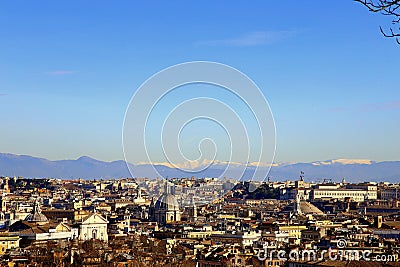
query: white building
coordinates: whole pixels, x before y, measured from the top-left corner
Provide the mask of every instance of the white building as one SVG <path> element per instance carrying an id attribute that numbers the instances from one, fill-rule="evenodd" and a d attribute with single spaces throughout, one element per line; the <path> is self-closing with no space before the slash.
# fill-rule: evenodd
<path id="1" fill-rule="evenodd" d="M 344 188 L 337 184 L 322 184 L 317 186 L 311 190 L 310 195 L 310 199 L 338 199 L 343 200 L 346 198 L 351 198 L 357 202 L 361 202 L 366 200 L 377 199 L 377 187 L 373 185 L 350 185 Z"/>
<path id="2" fill-rule="evenodd" d="M 54 227 L 55 228 L 50 228 L 48 231 L 38 232 L 33 231 L 32 236 L 30 236 L 30 238 L 38 241 L 51 240 L 58 240 L 62 239 L 65 240 L 69 240 L 74 239 L 77 235 L 77 229 L 72 228 L 69 226 L 63 223 L 59 223 L 59 224 Z M 22 234 L 21 237 L 23 236 Z"/>
<path id="3" fill-rule="evenodd" d="M 310 195 L 311 189 L 309 188 L 281 188 L 280 191 L 280 200 L 290 200 L 297 199 L 298 195 L 302 200 L 308 200 L 310 199 Z"/>
<path id="4" fill-rule="evenodd" d="M 365 183 L 361 184 L 350 184 L 345 187 L 348 189 L 361 189 L 365 191 L 366 191 L 367 195 L 366 195 L 368 200 L 373 200 L 378 198 L 378 191 L 377 186 L 376 184 L 368 183 Z"/>
<path id="5" fill-rule="evenodd" d="M 107 227 L 108 221 L 100 215 L 95 213 L 95 214 L 90 215 L 84 219 L 83 220 L 79 225 L 79 239 L 84 241 L 94 239 L 101 240 L 105 242 L 109 241 L 108 240 Z"/>

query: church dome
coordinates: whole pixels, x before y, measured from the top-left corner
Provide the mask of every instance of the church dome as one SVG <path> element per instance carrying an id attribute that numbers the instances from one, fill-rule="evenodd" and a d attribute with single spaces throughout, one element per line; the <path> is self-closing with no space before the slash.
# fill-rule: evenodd
<path id="1" fill-rule="evenodd" d="M 165 185 L 164 193 L 158 198 L 155 204 L 152 202 L 149 209 L 149 216 L 150 220 L 157 222 L 161 225 L 165 225 L 171 222 L 181 221 L 181 215 L 180 206 L 177 200 L 174 195 L 170 193 L 170 187 L 167 179 Z"/>
<path id="2" fill-rule="evenodd" d="M 31 222 L 48 222 L 48 218 L 43 214 L 42 214 L 39 206 L 37 202 L 35 202 L 34 207 L 32 213 L 29 214 L 24 220 L 24 221 Z"/>
<path id="3" fill-rule="evenodd" d="M 155 210 L 165 210 L 170 211 L 179 210 L 179 206 L 178 202 L 175 197 L 171 194 L 167 193 L 163 193 L 158 199 L 155 204 Z"/>
<path id="4" fill-rule="evenodd" d="M 33 222 L 48 222 L 48 221 L 47 217 L 43 214 L 38 212 L 34 213 L 32 213 L 27 216 L 24 221 Z"/>

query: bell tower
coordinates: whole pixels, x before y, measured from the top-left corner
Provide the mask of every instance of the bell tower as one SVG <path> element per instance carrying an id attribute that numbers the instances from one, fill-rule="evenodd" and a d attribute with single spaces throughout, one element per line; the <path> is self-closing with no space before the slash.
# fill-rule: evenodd
<path id="1" fill-rule="evenodd" d="M 193 196 L 192 197 L 190 203 L 189 209 L 188 212 L 189 217 L 189 221 L 194 222 L 197 220 L 197 209 Z"/>
<path id="2" fill-rule="evenodd" d="M 4 179 L 3 192 L 8 193 L 10 193 L 9 184 L 9 177 L 5 177 Z"/>

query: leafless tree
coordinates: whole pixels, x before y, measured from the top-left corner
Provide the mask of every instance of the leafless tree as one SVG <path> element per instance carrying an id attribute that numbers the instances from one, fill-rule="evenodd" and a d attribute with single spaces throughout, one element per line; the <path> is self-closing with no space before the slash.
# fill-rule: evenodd
<path id="1" fill-rule="evenodd" d="M 392 20 L 392 25 L 388 30 L 384 30 L 380 26 L 380 30 L 385 37 L 395 38 L 397 43 L 400 44 L 400 26 L 399 28 L 400 22 L 400 0 L 353 0 L 360 3 L 367 7 L 371 12 L 380 13 L 384 15 L 389 16 Z"/>

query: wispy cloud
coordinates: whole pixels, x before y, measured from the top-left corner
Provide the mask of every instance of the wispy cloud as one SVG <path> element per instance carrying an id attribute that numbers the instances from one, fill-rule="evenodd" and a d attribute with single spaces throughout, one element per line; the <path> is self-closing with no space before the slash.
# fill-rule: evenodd
<path id="1" fill-rule="evenodd" d="M 328 109 L 329 112 L 337 113 L 352 112 L 370 112 L 385 111 L 396 110 L 400 109 L 400 100 L 393 100 L 391 101 L 380 102 L 374 103 L 370 103 L 362 105 L 357 106 L 345 107 L 336 107 Z"/>
<path id="2" fill-rule="evenodd" d="M 54 71 L 50 71 L 45 73 L 45 74 L 50 75 L 58 76 L 63 75 L 68 75 L 76 73 L 75 71 L 69 70 L 56 70 Z"/>
<path id="3" fill-rule="evenodd" d="M 400 100 L 395 100 L 391 101 L 388 101 L 379 103 L 369 104 L 362 107 L 362 111 L 370 112 L 371 111 L 378 111 L 395 110 L 400 109 Z"/>
<path id="4" fill-rule="evenodd" d="M 6 96 L 8 94 L 2 93 L 0 93 L 0 96 Z"/>
<path id="5" fill-rule="evenodd" d="M 335 107 L 327 109 L 328 112 L 337 113 L 341 113 L 350 111 L 352 110 L 348 107 Z"/>
<path id="6" fill-rule="evenodd" d="M 256 46 L 270 44 L 290 37 L 296 34 L 297 31 L 287 30 L 285 31 L 261 31 L 251 32 L 241 36 L 233 38 L 203 41 L 196 42 L 195 44 L 201 46 L 238 46 L 242 47 L 247 46 Z"/>

